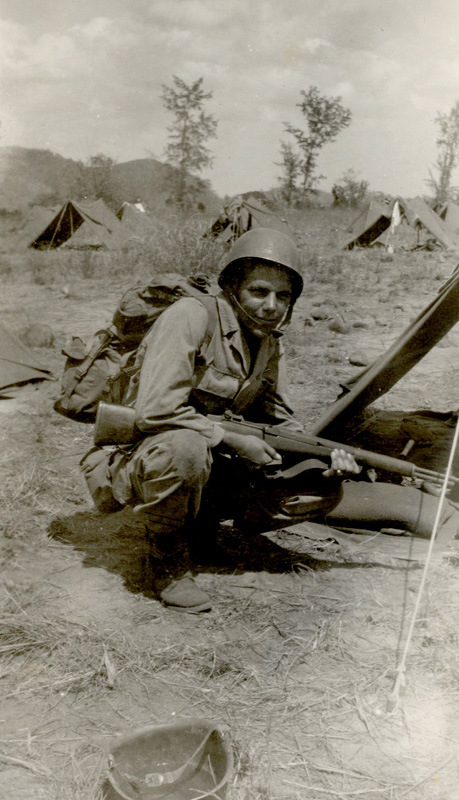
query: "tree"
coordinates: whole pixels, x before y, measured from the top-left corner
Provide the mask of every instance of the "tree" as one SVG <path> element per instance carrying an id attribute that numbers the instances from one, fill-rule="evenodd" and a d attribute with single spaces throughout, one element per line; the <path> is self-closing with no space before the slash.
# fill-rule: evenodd
<path id="1" fill-rule="evenodd" d="M 438 179 L 436 179 L 431 172 L 430 177 L 426 182 L 434 192 L 435 205 L 441 205 L 458 193 L 457 187 L 451 187 L 452 173 L 458 162 L 459 150 L 459 101 L 457 101 L 449 113 L 438 113 L 435 121 L 440 129 L 440 134 L 436 142 L 438 149 L 438 154 L 434 169 L 438 170 Z"/>
<path id="2" fill-rule="evenodd" d="M 213 93 L 203 91 L 203 77 L 189 85 L 179 77 L 173 76 L 174 86 L 162 85 L 161 100 L 166 109 L 174 115 L 174 122 L 168 127 L 169 141 L 166 150 L 166 161 L 176 169 L 173 189 L 175 202 L 184 210 L 190 207 L 198 189 L 196 176 L 212 164 L 211 151 L 205 146 L 208 139 L 216 137 L 217 120 L 210 114 L 206 114 L 203 109 L 204 102 L 211 99 Z"/>
<path id="3" fill-rule="evenodd" d="M 115 163 L 112 158 L 101 153 L 93 156 L 89 156 L 85 163 L 78 162 L 80 172 L 78 192 L 81 196 L 95 198 L 102 198 L 109 203 L 112 199 L 111 194 L 112 189 L 111 184 L 112 170 Z"/>
<path id="4" fill-rule="evenodd" d="M 335 206 L 345 206 L 354 208 L 360 205 L 364 198 L 368 190 L 369 185 L 368 181 L 362 180 L 358 180 L 357 176 L 353 169 L 348 169 L 337 183 L 332 186 L 332 193 Z"/>
<path id="5" fill-rule="evenodd" d="M 321 94 L 316 86 L 311 86 L 308 91 L 301 90 L 302 102 L 297 104 L 306 120 L 307 124 L 307 131 L 303 130 L 294 126 L 290 123 L 284 123 L 285 131 L 294 138 L 295 143 L 291 148 L 291 153 L 296 155 L 299 173 L 301 180 L 299 188 L 301 200 L 306 200 L 307 196 L 324 176 L 316 174 L 317 160 L 320 152 L 325 145 L 334 141 L 340 132 L 350 124 L 352 115 L 350 110 L 345 108 L 341 102 L 341 97 L 328 97 Z M 290 175 L 284 158 L 284 174 L 281 185 L 286 186 Z"/>
<path id="6" fill-rule="evenodd" d="M 281 141 L 281 151 L 282 161 L 279 165 L 283 168 L 283 176 L 280 178 L 282 199 L 290 206 L 296 204 L 298 197 L 297 182 L 300 176 L 301 172 L 300 160 L 299 156 L 295 151 L 292 144 Z"/>

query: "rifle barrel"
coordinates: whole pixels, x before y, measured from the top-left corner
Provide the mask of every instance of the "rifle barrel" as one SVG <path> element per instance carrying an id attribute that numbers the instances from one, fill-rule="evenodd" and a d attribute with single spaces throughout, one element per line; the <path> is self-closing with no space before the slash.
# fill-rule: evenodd
<path id="1" fill-rule="evenodd" d="M 300 452 L 329 457 L 335 448 L 343 449 L 368 466 L 377 468 L 407 477 L 434 482 L 443 482 L 445 477 L 442 473 L 416 466 L 411 462 L 376 453 L 346 444 L 342 444 L 315 436 L 311 436 L 298 432 L 290 432 L 274 425 L 265 425 L 227 417 L 213 418 L 225 428 L 231 431 L 255 435 L 264 439 L 276 449 L 282 452 Z M 451 475 L 449 481 L 456 483 L 459 479 Z"/>

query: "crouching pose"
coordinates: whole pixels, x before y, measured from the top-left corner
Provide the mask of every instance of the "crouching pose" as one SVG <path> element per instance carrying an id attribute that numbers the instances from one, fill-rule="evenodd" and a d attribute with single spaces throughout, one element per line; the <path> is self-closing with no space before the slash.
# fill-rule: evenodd
<path id="1" fill-rule="evenodd" d="M 294 420 L 287 396 L 285 365 L 281 339 L 283 326 L 289 323 L 294 305 L 304 286 L 299 270 L 299 253 L 290 238 L 277 230 L 260 228 L 250 231 L 239 238 L 229 252 L 219 278 L 220 295 L 211 299 L 213 306 L 194 298 L 181 298 L 163 312 L 140 344 L 125 404 L 135 408 L 135 423 L 144 438 L 128 448 L 92 450 L 81 463 L 96 504 L 102 509 L 131 505 L 143 515 L 153 558 L 161 565 L 156 593 L 167 606 L 190 612 L 210 610 L 210 600 L 188 573 L 177 581 L 168 580 L 169 566 L 185 546 L 196 563 L 217 559 L 216 532 L 220 519 L 232 519 L 241 533 L 273 529 L 329 512 L 340 500 L 342 478 L 360 470 L 354 459 L 343 450 L 333 450 L 330 464 L 312 459 L 298 477 L 276 483 L 269 476 L 283 461 L 270 445 L 258 437 L 224 430 L 217 418 L 229 411 L 249 421 L 281 425 L 300 432 L 303 428 Z"/>

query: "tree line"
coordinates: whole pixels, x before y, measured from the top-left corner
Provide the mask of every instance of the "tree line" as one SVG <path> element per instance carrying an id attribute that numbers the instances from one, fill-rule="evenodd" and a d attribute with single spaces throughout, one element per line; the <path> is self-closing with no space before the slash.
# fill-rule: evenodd
<path id="1" fill-rule="evenodd" d="M 201 176 L 203 171 L 212 166 L 213 158 L 208 145 L 211 138 L 216 138 L 218 121 L 204 108 L 214 93 L 203 88 L 203 77 L 189 83 L 174 75 L 171 85 L 163 84 L 160 98 L 163 105 L 173 118 L 168 128 L 168 141 L 165 151 L 165 161 L 173 167 L 169 201 L 184 211 L 188 211 L 194 206 L 199 189 L 208 184 Z M 280 171 L 278 192 L 283 203 L 289 206 L 301 207 L 308 203 L 324 176 L 318 173 L 318 158 L 323 148 L 335 142 L 339 134 L 352 123 L 352 111 L 344 106 L 340 96 L 332 97 L 322 94 L 316 85 L 300 92 L 300 101 L 297 105 L 305 122 L 301 127 L 288 122 L 283 122 L 285 139 L 280 141 Z M 459 158 L 459 100 L 449 113 L 439 113 L 435 121 L 441 131 L 437 141 L 438 155 L 432 172 L 426 182 L 433 194 L 434 206 L 442 205 L 450 199 L 459 200 L 459 188 L 452 185 L 452 177 Z M 367 194 L 369 183 L 359 179 L 354 170 L 348 169 L 332 188 L 334 205 L 358 206 Z M 94 196 L 103 197 L 109 181 L 113 160 L 102 154 L 90 157 L 83 167 L 87 187 Z"/>

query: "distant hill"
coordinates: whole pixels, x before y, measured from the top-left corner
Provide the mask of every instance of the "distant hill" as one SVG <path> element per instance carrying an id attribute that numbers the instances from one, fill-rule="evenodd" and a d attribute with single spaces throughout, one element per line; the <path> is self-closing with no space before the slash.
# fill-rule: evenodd
<path id="1" fill-rule="evenodd" d="M 1 147 L 0 152 L 0 211 L 12 213 L 18 211 L 22 211 L 32 204 L 47 205 L 55 205 L 74 195 L 77 188 L 81 170 L 76 162 L 45 150 L 31 149 L 19 147 Z"/>
<path id="2" fill-rule="evenodd" d="M 46 150 L 17 147 L 1 147 L 0 152 L 0 214 L 6 215 L 26 212 L 32 205 L 49 206 L 59 205 L 69 199 L 82 200 L 91 196 L 91 182 L 88 170 L 81 163 Z M 148 158 L 113 165 L 104 188 L 103 198 L 116 212 L 123 202 L 142 201 L 147 209 L 157 214 L 167 209 L 170 186 L 174 171 L 172 167 L 156 160 Z M 221 199 L 201 181 L 196 179 L 198 190 L 196 204 L 210 214 L 218 214 L 221 207 Z"/>
<path id="3" fill-rule="evenodd" d="M 153 214 L 159 214 L 167 205 L 175 168 L 154 159 L 149 158 L 130 161 L 114 165 L 111 176 L 111 197 L 116 199 L 115 205 L 119 206 L 123 202 L 136 202 L 141 201 Z M 196 207 L 200 207 L 211 215 L 217 215 L 221 208 L 221 199 L 199 179 L 193 179 L 198 190 L 196 198 Z"/>

